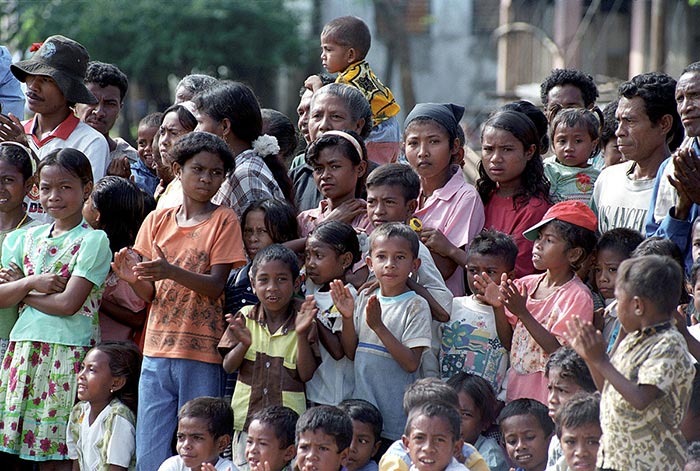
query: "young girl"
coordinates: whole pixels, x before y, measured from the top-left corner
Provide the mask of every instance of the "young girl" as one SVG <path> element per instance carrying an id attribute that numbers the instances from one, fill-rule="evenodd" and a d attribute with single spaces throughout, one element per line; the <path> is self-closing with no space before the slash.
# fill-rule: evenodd
<path id="1" fill-rule="evenodd" d="M 0 255 L 2 243 L 8 234 L 18 229 L 31 227 L 37 224 L 33 219 L 29 218 L 25 209 L 22 204 L 25 197 L 32 187 L 33 183 L 33 157 L 30 150 L 24 146 L 12 141 L 5 141 L 0 144 L 0 187 L 5 195 L 0 205 Z M 0 309 L 0 357 L 3 357 L 9 343 L 10 332 L 18 317 L 18 305 Z M 11 279 L 4 276 L 12 276 L 0 270 L 0 281 L 7 281 Z"/>
<path id="2" fill-rule="evenodd" d="M 590 164 L 589 159 L 597 153 L 601 123 L 603 119 L 602 113 L 595 107 L 598 117 L 590 110 L 579 108 L 563 109 L 555 116 L 551 124 L 551 140 L 555 155 L 544 159 L 544 173 L 550 183 L 550 197 L 553 202 L 569 200 L 576 200 L 588 204 L 592 196 L 595 181 L 600 173 L 600 169 Z"/>
<path id="3" fill-rule="evenodd" d="M 422 221 L 421 241 L 430 249 L 436 264 L 451 292 L 456 296 L 465 295 L 463 267 L 466 263 L 466 255 L 463 250 L 484 226 L 484 208 L 477 192 L 470 184 L 466 183 L 460 169 L 462 157 L 459 135 L 459 123 L 464 111 L 462 106 L 425 103 L 415 106 L 405 120 L 404 141 L 404 152 L 411 166 L 420 177 L 421 187 L 417 209 L 414 216 Z"/>
<path id="4" fill-rule="evenodd" d="M 138 383 L 141 364 L 141 355 L 136 345 L 130 342 L 105 342 L 97 345 L 89 351 L 82 363 L 77 380 L 77 395 L 80 402 L 73 407 L 68 426 L 67 442 L 69 457 L 78 462 L 79 469 L 100 471 L 131 470 L 135 469 L 135 429 Z"/>
<path id="5" fill-rule="evenodd" d="M 318 311 L 317 318 L 317 327 L 321 342 L 321 355 L 322 363 L 306 386 L 307 399 L 312 403 L 330 405 L 336 405 L 351 396 L 354 386 L 354 374 L 352 361 L 345 357 L 339 337 L 342 326 L 342 317 L 332 301 L 330 291 L 330 282 L 337 279 L 345 282 L 345 274 L 360 258 L 359 242 L 355 230 L 348 224 L 338 221 L 325 221 L 315 228 L 307 238 L 305 267 L 306 273 L 306 294 L 313 296 Z M 346 283 L 351 294 L 354 298 L 357 293 L 353 285 Z"/>
<path id="6" fill-rule="evenodd" d="M 566 321 L 576 316 L 589 321 L 593 319 L 593 304 L 590 291 L 576 275 L 576 269 L 594 248 L 596 223 L 595 214 L 585 204 L 575 201 L 566 201 L 554 205 L 545 215 L 542 221 L 526 231 L 524 236 L 535 241 L 532 258 L 535 268 L 546 271 L 542 274 L 530 275 L 515 281 L 503 277 L 499 289 L 487 276 L 475 277 L 478 288 L 487 290 L 482 297 L 494 307 L 499 338 L 506 349 L 510 350 L 511 368 L 508 372 L 506 401 L 527 397 L 535 399 L 543 403 L 547 402 L 547 382 L 544 372 L 548 356 L 561 347 L 566 329 Z"/>
<path id="7" fill-rule="evenodd" d="M 544 175 L 542 162 L 539 152 L 541 141 L 535 126 L 527 116 L 515 111 L 503 111 L 495 114 L 484 123 L 481 134 L 482 159 L 479 165 L 479 179 L 476 186 L 485 206 L 485 227 L 509 234 L 514 238 L 519 250 L 515 268 L 516 278 L 533 273 L 532 253 L 533 243 L 523 237 L 523 231 L 540 220 L 549 207 L 549 184 Z"/>
<path id="8" fill-rule="evenodd" d="M 317 312 L 313 300 L 309 298 L 302 304 L 294 300 L 294 294 L 299 288 L 299 267 L 296 255 L 284 246 L 272 244 L 256 254 L 250 269 L 254 291 L 260 300 L 257 304 L 243 307 L 238 313 L 225 315 L 228 326 L 219 344 L 219 351 L 224 358 L 223 365 L 226 372 L 231 373 L 238 370 L 239 374 L 232 402 L 234 417 L 233 462 L 238 466 L 245 464 L 246 431 L 254 414 L 267 406 L 276 405 L 289 407 L 301 415 L 307 407 L 303 384 L 311 379 L 318 364 L 317 356 L 312 349 L 313 340 L 318 336 L 313 322 Z"/>
<path id="9" fill-rule="evenodd" d="M 182 205 L 155 211 L 147 216 L 136 238 L 133 251 L 125 248 L 116 253 L 112 267 L 116 275 L 128 282 L 139 296 L 151 305 L 145 336 L 144 355 L 139 391 L 139 420 L 137 424 L 137 460 L 144 469 L 155 469 L 170 456 L 170 442 L 177 424 L 176 419 L 178 407 L 196 396 L 220 396 L 223 391 L 223 373 L 216 343 L 226 329 L 222 311 L 224 285 L 232 266 L 245 264 L 245 260 L 237 217 L 232 210 L 211 203 L 211 199 L 218 190 L 226 174 L 233 166 L 233 156 L 224 141 L 208 133 L 193 132 L 181 138 L 172 149 L 173 168 L 182 183 L 183 199 Z"/>
<path id="10" fill-rule="evenodd" d="M 109 239 L 111 252 L 116 253 L 125 247 L 132 246 L 144 217 L 144 200 L 142 191 L 130 180 L 114 176 L 108 176 L 99 180 L 95 185 L 92 193 L 83 207 L 83 217 L 93 228 L 104 230 Z M 100 306 L 100 322 L 101 340 L 123 340 L 132 339 L 132 329 L 140 329 L 145 321 L 146 309 L 146 302 L 138 297 L 128 283 L 118 277 L 114 272 L 110 272 L 105 283 L 105 288 Z"/>
<path id="11" fill-rule="evenodd" d="M 111 256 L 107 237 L 104 232 L 93 230 L 82 218 L 82 208 L 92 189 L 92 170 L 89 160 L 78 150 L 68 148 L 54 150 L 43 159 L 38 168 L 40 198 L 43 207 L 53 219 L 53 223 L 10 233 L 3 244 L 2 267 L 12 267 L 18 279 L 0 284 L 0 307 L 8 307 L 23 302 L 19 317 L 10 334 L 10 343 L 4 359 L 0 376 L 0 421 L 5 425 L 0 431 L 0 451 L 18 455 L 23 459 L 41 462 L 40 468 L 70 469 L 70 463 L 57 461 L 67 459 L 66 427 L 75 396 L 77 372 L 83 357 L 98 338 L 98 307 Z"/>

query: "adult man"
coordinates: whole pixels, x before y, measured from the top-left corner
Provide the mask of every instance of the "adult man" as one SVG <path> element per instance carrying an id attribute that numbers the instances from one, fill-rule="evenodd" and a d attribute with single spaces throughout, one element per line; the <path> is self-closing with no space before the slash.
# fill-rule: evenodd
<path id="1" fill-rule="evenodd" d="M 592 207 L 598 216 L 598 228 L 601 233 L 617 227 L 624 227 L 644 232 L 646 216 L 653 193 L 656 174 L 661 164 L 679 144 L 682 139 L 682 128 L 675 104 L 675 80 L 666 74 L 645 73 L 621 84 L 619 88 L 619 102 L 616 114 L 618 125 L 616 131 L 617 143 L 620 151 L 628 162 L 604 168 L 595 184 L 592 202 Z"/>
<path id="2" fill-rule="evenodd" d="M 540 97 L 550 123 L 553 117 L 552 112 L 558 108 L 581 108 L 592 109 L 599 94 L 592 77 L 578 70 L 570 69 L 554 69 L 551 73 L 542 83 L 540 89 L 541 94 Z"/>
<path id="3" fill-rule="evenodd" d="M 75 107 L 75 111 L 79 119 L 90 126 L 104 136 L 109 146 L 109 152 L 107 174 L 120 176 L 128 178 L 130 174 L 130 164 L 138 159 L 137 151 L 128 142 L 118 137 L 113 139 L 109 134 L 119 115 L 128 86 L 127 76 L 115 65 L 96 61 L 92 61 L 88 65 L 85 80 L 85 86 L 97 98 L 97 103 L 89 104 L 78 103 Z"/>

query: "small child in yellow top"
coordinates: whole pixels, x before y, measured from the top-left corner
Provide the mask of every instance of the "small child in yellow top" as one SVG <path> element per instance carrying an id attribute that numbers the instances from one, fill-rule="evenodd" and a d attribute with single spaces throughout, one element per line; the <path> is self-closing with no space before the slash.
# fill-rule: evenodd
<path id="1" fill-rule="evenodd" d="M 321 59 L 323 67 L 330 73 L 338 73 L 335 83 L 343 83 L 358 88 L 367 99 L 371 106 L 373 117 L 372 130 L 366 142 L 370 160 L 382 164 L 397 161 L 400 149 L 400 128 L 396 117 L 400 110 L 390 89 L 383 84 L 374 73 L 365 59 L 371 45 L 371 36 L 368 26 L 362 19 L 352 16 L 344 16 L 334 19 L 325 25 L 321 34 Z M 320 82 L 309 78 L 305 84 L 315 90 L 321 86 Z"/>

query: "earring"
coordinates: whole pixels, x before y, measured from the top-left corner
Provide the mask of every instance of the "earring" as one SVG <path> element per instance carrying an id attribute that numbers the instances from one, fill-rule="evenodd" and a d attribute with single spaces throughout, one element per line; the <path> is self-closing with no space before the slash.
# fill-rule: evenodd
<path id="1" fill-rule="evenodd" d="M 113 388 L 110 388 L 110 393 L 113 394 L 114 392 Z"/>

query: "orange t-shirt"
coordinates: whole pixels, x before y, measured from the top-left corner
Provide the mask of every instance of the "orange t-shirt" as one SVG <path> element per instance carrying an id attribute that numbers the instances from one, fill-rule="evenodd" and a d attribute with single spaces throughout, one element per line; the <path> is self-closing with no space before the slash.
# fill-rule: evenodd
<path id="1" fill-rule="evenodd" d="M 152 304 L 145 333 L 144 355 L 154 357 L 188 359 L 211 363 L 219 363 L 223 360 L 216 349 L 226 327 L 223 315 L 223 294 L 216 299 L 201 295 L 168 278 L 155 283 L 155 295 Z M 206 220 L 192 227 L 180 227 L 175 220 L 179 206 L 154 211 L 147 216 L 136 238 L 134 249 L 143 256 L 152 260 L 158 257 L 155 245 L 160 247 L 169 263 L 198 274 L 210 273 L 212 265 L 232 263 L 236 266 L 242 266 L 246 261 L 239 222 L 233 210 L 220 206 Z"/>

